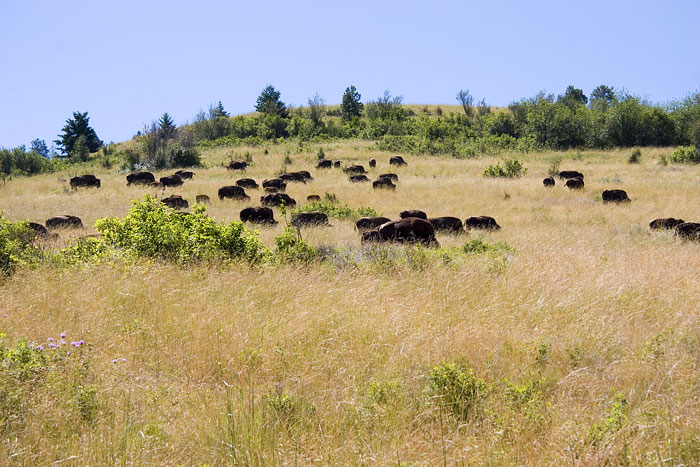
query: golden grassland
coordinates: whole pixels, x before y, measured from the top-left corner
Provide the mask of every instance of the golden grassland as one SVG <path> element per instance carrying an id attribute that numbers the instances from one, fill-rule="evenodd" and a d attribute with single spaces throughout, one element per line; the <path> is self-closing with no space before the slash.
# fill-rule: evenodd
<path id="1" fill-rule="evenodd" d="M 291 151 L 291 170 L 309 169 L 316 179 L 307 185 L 291 184 L 286 192 L 301 202 L 310 194 L 334 193 L 351 207 L 369 206 L 394 219 L 402 209 L 425 209 L 429 215 L 493 215 L 503 228 L 500 232 L 437 237 L 443 247 L 461 246 L 470 239 L 508 243 L 516 252 L 505 255 L 462 255 L 460 261 L 423 263 L 413 250 L 394 246 L 395 256 L 353 264 L 322 263 L 303 266 L 179 266 L 157 262 L 111 263 L 70 268 L 49 266 L 20 270 L 0 286 L 1 328 L 10 344 L 24 337 L 36 343 L 66 331 L 68 340 L 83 339 L 86 345 L 74 351 L 85 363 L 80 377 L 97 388 L 94 417 L 80 418 L 69 390 L 37 391 L 19 431 L 3 435 L 0 456 L 9 465 L 45 465 L 64 460 L 63 465 L 203 465 L 243 464 L 356 465 L 589 465 L 612 464 L 697 465 L 700 461 L 700 310 L 700 244 L 678 240 L 669 232 L 650 232 L 646 224 L 657 216 L 699 220 L 700 167 L 659 165 L 656 160 L 669 149 L 643 149 L 642 164 L 627 164 L 628 151 L 524 154 L 527 176 L 511 180 L 483 178 L 480 173 L 497 158 L 462 159 L 406 156 L 408 167 L 389 168 L 389 153 L 377 152 L 367 142 L 324 143 L 327 158 L 363 163 L 373 156 L 379 161 L 372 173 L 396 172 L 401 179 L 395 192 L 375 191 L 367 184 L 351 184 L 340 170 L 313 170 L 318 147 L 271 146 L 266 156 L 261 148 L 212 149 L 204 155 L 208 166 L 175 192 L 192 201 L 197 193 L 211 196 L 210 217 L 220 221 L 237 220 L 240 208 L 256 202 L 260 192 L 248 189 L 253 202 L 218 201 L 215 190 L 243 175 L 228 173 L 222 164 L 249 151 L 256 164 L 244 174 L 259 181 L 280 171 L 286 151 Z M 42 221 L 54 214 L 74 214 L 91 226 L 98 217 L 127 214 L 131 200 L 152 191 L 126 186 L 124 174 L 96 169 L 103 188 L 72 192 L 54 175 L 13 179 L 0 189 L 0 205 L 7 219 Z M 486 384 L 470 416 L 456 416 L 429 387 L 432 368 L 451 361 L 481 377 Z M 360 240 L 351 220 L 331 220 L 333 227 L 302 230 L 311 245 L 358 249 Z M 587 188 L 579 192 L 541 186 L 552 157 L 563 156 L 561 168 L 584 172 Z M 606 188 L 625 188 L 633 202 L 626 205 L 603 205 L 598 196 Z M 271 248 L 283 225 L 259 230 L 262 241 Z"/>

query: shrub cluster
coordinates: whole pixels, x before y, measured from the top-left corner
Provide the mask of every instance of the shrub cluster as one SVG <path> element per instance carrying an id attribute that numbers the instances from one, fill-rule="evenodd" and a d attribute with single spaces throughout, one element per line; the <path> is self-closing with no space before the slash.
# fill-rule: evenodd
<path id="1" fill-rule="evenodd" d="M 483 175 L 485 177 L 500 178 L 518 178 L 524 175 L 527 171 L 522 162 L 514 159 L 506 159 L 504 162 L 504 166 L 501 166 L 499 161 L 496 165 L 490 165 L 484 170 Z"/>
<path id="2" fill-rule="evenodd" d="M 345 204 L 341 204 L 334 194 L 326 193 L 324 197 L 321 201 L 315 201 L 307 203 L 293 210 L 292 214 L 299 212 L 319 211 L 327 214 L 329 218 L 344 219 L 357 219 L 361 217 L 375 217 L 379 215 L 372 207 L 361 207 L 354 209 L 349 207 Z"/>

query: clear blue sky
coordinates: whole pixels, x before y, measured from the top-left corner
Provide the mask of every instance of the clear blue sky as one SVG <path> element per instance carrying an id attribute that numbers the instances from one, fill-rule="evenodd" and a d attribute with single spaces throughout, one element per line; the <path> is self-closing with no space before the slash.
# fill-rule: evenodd
<path id="1" fill-rule="evenodd" d="M 600 83 L 620 88 L 660 103 L 700 90 L 700 1 L 439 1 L 421 2 L 399 1 L 275 1 L 259 2 L 223 1 L 22 1 L 0 0 L 3 30 L 0 46 L 0 146 L 13 147 L 40 137 L 50 144 L 73 111 L 89 111 L 90 123 L 104 142 L 125 140 L 166 111 L 180 124 L 190 120 L 199 111 L 220 100 L 229 113 L 251 112 L 261 89 L 269 83 L 279 89 L 286 104 L 302 105 L 317 92 L 329 104 L 338 104 L 346 86 L 354 83 L 365 101 L 378 98 L 386 88 L 409 103 L 454 104 L 458 89 L 467 89 L 476 97 L 498 107 L 542 91 L 559 94 L 571 83 L 588 94 Z"/>

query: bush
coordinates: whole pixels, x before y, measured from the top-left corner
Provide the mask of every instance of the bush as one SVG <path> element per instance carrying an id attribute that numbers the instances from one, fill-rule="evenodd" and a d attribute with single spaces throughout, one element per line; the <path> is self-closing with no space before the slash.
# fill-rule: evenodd
<path id="1" fill-rule="evenodd" d="M 691 163 L 695 164 L 700 163 L 700 151 L 694 146 L 681 146 L 670 155 L 668 159 L 673 163 Z"/>
<path id="2" fill-rule="evenodd" d="M 524 175 L 527 171 L 522 162 L 514 159 L 506 159 L 502 168 L 499 161 L 496 165 L 489 165 L 483 173 L 483 177 L 504 178 L 518 178 Z"/>
<path id="3" fill-rule="evenodd" d="M 631 164 L 635 164 L 640 162 L 641 154 L 641 150 L 637 148 L 638 149 L 633 150 L 628 159 L 628 163 Z"/>
<path id="4" fill-rule="evenodd" d="M 353 209 L 344 204 L 341 205 L 336 196 L 326 192 L 324 199 L 320 201 L 316 201 L 308 203 L 297 208 L 292 211 L 293 214 L 300 212 L 319 211 L 327 214 L 329 218 L 346 219 L 357 219 L 361 217 L 375 217 L 379 215 L 376 210 L 370 207 L 361 207 Z"/>
<path id="5" fill-rule="evenodd" d="M 123 220 L 115 218 L 101 219 L 97 221 L 96 228 L 102 235 L 102 240 L 109 246 L 135 257 L 155 258 L 187 263 L 192 261 L 222 259 L 229 260 L 243 260 L 253 263 L 261 261 L 268 252 L 258 239 L 256 232 L 248 230 L 242 222 L 234 221 L 228 224 L 220 224 L 207 217 L 205 205 L 196 205 L 192 214 L 180 213 L 162 204 L 159 200 L 146 195 L 143 200 L 135 200 L 129 213 Z"/>
<path id="6" fill-rule="evenodd" d="M 487 384 L 475 375 L 472 369 L 467 370 L 458 368 L 456 364 L 451 362 L 444 362 L 430 370 L 429 378 L 430 384 L 429 390 L 431 394 L 439 399 L 441 404 L 449 408 L 455 417 L 465 420 L 470 417 L 485 394 Z"/>
<path id="7" fill-rule="evenodd" d="M 279 235 L 275 237 L 276 250 L 275 252 L 278 260 L 287 263 L 309 263 L 321 257 L 319 252 L 305 241 L 301 236 L 300 232 L 290 227 L 285 227 L 283 232 Z"/>
<path id="8" fill-rule="evenodd" d="M 41 256 L 41 250 L 33 244 L 36 236 L 35 232 L 29 228 L 26 222 L 11 223 L 0 216 L 0 275 L 9 275 L 19 266 L 25 264 L 29 264 L 39 260 Z"/>

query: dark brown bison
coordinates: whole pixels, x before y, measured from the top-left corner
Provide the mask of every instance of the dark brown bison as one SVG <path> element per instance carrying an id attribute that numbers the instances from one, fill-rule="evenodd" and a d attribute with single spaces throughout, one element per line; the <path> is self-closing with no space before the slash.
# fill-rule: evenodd
<path id="1" fill-rule="evenodd" d="M 341 166 L 341 161 L 339 160 L 337 160 L 333 162 L 334 169 L 335 168 L 340 168 Z"/>
<path id="2" fill-rule="evenodd" d="M 265 187 L 264 190 L 265 193 L 277 193 L 281 191 L 277 188 L 273 187 Z"/>
<path id="3" fill-rule="evenodd" d="M 313 179 L 308 171 L 300 171 L 296 172 L 285 173 L 278 176 L 282 181 L 289 182 L 296 182 L 305 183 L 309 180 L 313 180 Z"/>
<path id="4" fill-rule="evenodd" d="M 554 178 L 550 176 L 543 179 L 543 185 L 546 187 L 551 187 L 555 186 L 555 182 Z"/>
<path id="5" fill-rule="evenodd" d="M 380 178 L 376 180 L 372 183 L 373 189 L 388 189 L 395 190 L 397 186 L 393 183 L 391 179 L 387 178 Z"/>
<path id="6" fill-rule="evenodd" d="M 493 217 L 485 216 L 473 216 L 466 219 L 464 224 L 466 229 L 475 229 L 494 230 L 498 230 L 501 228 Z"/>
<path id="7" fill-rule="evenodd" d="M 52 217 L 46 220 L 45 224 L 47 229 L 72 228 L 82 228 L 83 226 L 81 219 L 79 217 L 70 215 L 64 215 Z"/>
<path id="8" fill-rule="evenodd" d="M 579 178 L 583 179 L 584 175 L 580 172 L 576 171 L 563 171 L 559 172 L 558 177 L 562 179 L 570 179 Z"/>
<path id="9" fill-rule="evenodd" d="M 49 236 L 49 233 L 47 229 L 44 225 L 37 223 L 31 222 L 27 222 L 27 226 L 34 232 L 37 237 L 45 238 Z"/>
<path id="10" fill-rule="evenodd" d="M 604 190 L 602 193 L 602 199 L 604 203 L 614 202 L 615 203 L 629 202 L 631 201 L 627 194 L 624 190 L 615 189 L 613 190 Z"/>
<path id="11" fill-rule="evenodd" d="M 196 203 L 199 204 L 210 204 L 211 201 L 209 196 L 207 195 L 196 195 Z"/>
<path id="12" fill-rule="evenodd" d="M 247 166 L 247 162 L 243 161 L 232 161 L 228 164 L 227 169 L 230 170 L 246 170 Z"/>
<path id="13" fill-rule="evenodd" d="M 400 213 L 400 218 L 404 219 L 406 218 L 413 217 L 423 219 L 427 219 L 427 214 L 424 212 L 420 210 L 406 210 L 401 212 Z"/>
<path id="14" fill-rule="evenodd" d="M 236 180 L 236 185 L 243 188 L 252 189 L 258 189 L 259 187 L 258 183 L 253 179 L 249 178 L 243 178 Z"/>
<path id="15" fill-rule="evenodd" d="M 275 179 L 267 179 L 262 182 L 262 186 L 265 188 L 276 188 L 278 191 L 283 192 L 285 191 L 287 185 L 284 181 L 278 178 L 273 178 Z"/>
<path id="16" fill-rule="evenodd" d="M 677 236 L 688 239 L 699 240 L 700 238 L 700 223 L 692 222 L 685 222 L 675 226 L 675 232 Z"/>
<path id="17" fill-rule="evenodd" d="M 361 243 L 365 244 L 366 243 L 382 242 L 384 241 L 380 234 L 379 229 L 372 230 L 362 231 L 361 238 Z"/>
<path id="18" fill-rule="evenodd" d="M 389 161 L 390 165 L 400 166 L 407 165 L 406 161 L 400 156 L 392 156 Z"/>
<path id="19" fill-rule="evenodd" d="M 343 171 L 349 174 L 365 174 L 367 173 L 365 169 L 362 165 L 353 165 L 343 169 Z"/>
<path id="20" fill-rule="evenodd" d="M 650 229 L 654 229 L 658 230 L 665 229 L 674 229 L 676 226 L 685 222 L 681 219 L 669 218 L 659 218 L 651 221 L 649 224 Z"/>
<path id="21" fill-rule="evenodd" d="M 220 200 L 226 199 L 245 200 L 250 200 L 250 198 L 242 187 L 238 186 L 223 186 L 218 191 L 218 196 Z"/>
<path id="22" fill-rule="evenodd" d="M 350 182 L 357 183 L 369 182 L 370 180 L 367 176 L 363 174 L 358 174 L 360 175 L 351 175 L 349 178 Z"/>
<path id="23" fill-rule="evenodd" d="M 296 213 L 292 215 L 291 225 L 295 227 L 308 226 L 329 226 L 328 217 L 325 213 L 318 211 L 310 211 L 308 212 L 302 212 Z"/>
<path id="24" fill-rule="evenodd" d="M 172 175 L 160 178 L 160 184 L 164 187 L 175 187 L 183 185 L 183 181 L 181 177 L 175 174 L 176 175 Z"/>
<path id="25" fill-rule="evenodd" d="M 372 158 L 369 161 L 369 167 L 373 168 L 377 166 L 375 165 L 377 164 L 376 159 Z"/>
<path id="26" fill-rule="evenodd" d="M 160 182 L 156 182 L 155 181 L 148 183 L 148 186 L 152 188 L 164 188 L 164 187 Z"/>
<path id="27" fill-rule="evenodd" d="M 313 195 L 308 195 L 306 199 L 307 199 L 307 202 L 319 202 L 321 201 L 321 197 L 320 196 L 316 194 L 311 194 Z"/>
<path id="28" fill-rule="evenodd" d="M 399 178 L 397 174 L 393 173 L 386 173 L 378 175 L 378 178 L 387 178 L 395 182 L 399 181 Z"/>
<path id="29" fill-rule="evenodd" d="M 565 186 L 570 189 L 576 189 L 576 190 L 584 188 L 585 184 L 582 178 L 571 178 L 566 180 Z"/>
<path id="30" fill-rule="evenodd" d="M 316 166 L 317 169 L 328 168 L 332 168 L 333 164 L 333 161 L 326 159 L 322 159 L 320 160 L 319 160 Z"/>
<path id="31" fill-rule="evenodd" d="M 386 222 L 390 222 L 390 219 L 383 217 L 362 217 L 355 222 L 355 228 L 359 231 L 375 230 Z"/>
<path id="32" fill-rule="evenodd" d="M 440 232 L 455 233 L 463 233 L 463 223 L 459 218 L 447 216 L 442 217 L 428 218 L 427 220 L 432 224 L 436 231 Z"/>
<path id="33" fill-rule="evenodd" d="M 283 193 L 271 193 L 273 194 L 268 194 L 261 197 L 261 204 L 266 206 L 270 206 L 279 207 L 282 202 L 285 206 L 296 205 L 296 201 L 288 195 Z"/>
<path id="34" fill-rule="evenodd" d="M 247 207 L 240 211 L 240 218 L 242 222 L 254 223 L 261 224 L 277 224 L 277 221 L 274 220 L 273 212 L 271 208 L 267 207 Z"/>
<path id="35" fill-rule="evenodd" d="M 160 201 L 167 206 L 174 209 L 184 209 L 189 207 L 189 202 L 180 195 L 172 195 Z"/>
<path id="36" fill-rule="evenodd" d="M 187 179 L 192 179 L 195 174 L 194 172 L 185 170 L 179 170 L 174 173 L 184 180 Z"/>
<path id="37" fill-rule="evenodd" d="M 127 186 L 130 186 L 132 184 L 144 184 L 146 185 L 155 182 L 155 178 L 153 174 L 149 172 L 134 172 L 126 176 L 127 182 Z"/>
<path id="38" fill-rule="evenodd" d="M 70 178 L 70 187 L 74 189 L 80 187 L 95 187 L 100 188 L 101 184 L 100 180 L 93 175 L 84 175 Z"/>
<path id="39" fill-rule="evenodd" d="M 378 230 L 382 240 L 415 243 L 420 243 L 431 246 L 440 246 L 435 237 L 435 231 L 433 225 L 426 220 L 417 218 L 408 218 L 395 221 L 391 221 L 382 225 Z"/>

